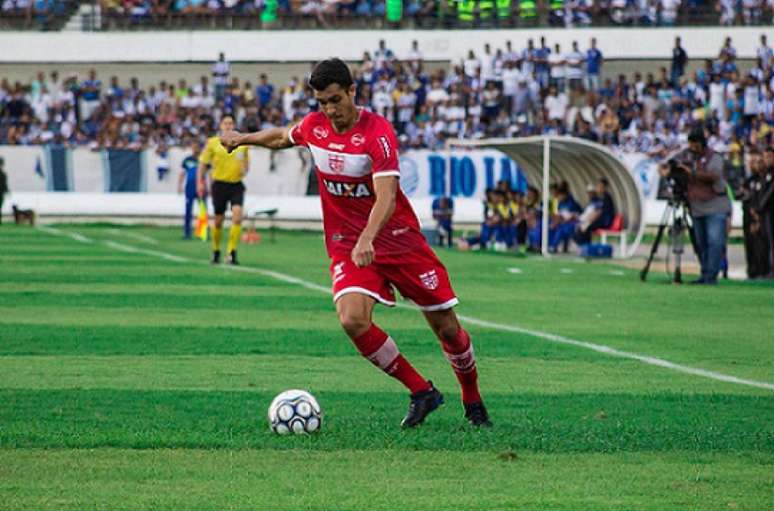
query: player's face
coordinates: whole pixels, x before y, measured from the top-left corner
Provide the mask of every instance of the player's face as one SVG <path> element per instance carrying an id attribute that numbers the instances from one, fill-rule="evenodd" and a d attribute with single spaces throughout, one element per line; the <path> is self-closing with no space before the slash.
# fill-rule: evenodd
<path id="1" fill-rule="evenodd" d="M 320 106 L 321 111 L 328 117 L 336 128 L 349 128 L 355 121 L 357 117 L 357 111 L 354 103 L 355 89 L 354 85 L 350 86 L 349 89 L 342 88 L 339 84 L 333 83 L 325 89 L 321 91 L 314 91 L 314 95 Z"/>
<path id="2" fill-rule="evenodd" d="M 220 127 L 220 131 L 222 132 L 233 131 L 235 126 L 234 121 L 230 116 L 226 116 L 221 120 Z"/>

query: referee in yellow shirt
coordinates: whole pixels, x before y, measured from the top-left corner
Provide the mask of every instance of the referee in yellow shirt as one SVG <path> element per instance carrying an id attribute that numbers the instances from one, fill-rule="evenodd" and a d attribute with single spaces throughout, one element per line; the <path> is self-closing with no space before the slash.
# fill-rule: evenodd
<path id="1" fill-rule="evenodd" d="M 206 146 L 199 156 L 199 165 L 197 171 L 197 194 L 203 198 L 206 190 L 205 177 L 208 171 L 208 165 L 212 170 L 212 182 L 211 193 L 215 217 L 215 223 L 212 233 L 213 252 L 212 263 L 219 263 L 221 256 L 221 243 L 225 211 L 229 202 L 232 210 L 232 225 L 230 230 L 227 248 L 228 262 L 234 265 L 238 264 L 236 250 L 240 237 L 245 187 L 242 181 L 248 170 L 248 154 L 246 146 L 238 147 L 230 153 L 221 145 L 218 135 L 208 139 Z M 221 120 L 219 128 L 221 133 L 232 131 L 236 128 L 234 118 L 231 114 L 224 114 Z"/>

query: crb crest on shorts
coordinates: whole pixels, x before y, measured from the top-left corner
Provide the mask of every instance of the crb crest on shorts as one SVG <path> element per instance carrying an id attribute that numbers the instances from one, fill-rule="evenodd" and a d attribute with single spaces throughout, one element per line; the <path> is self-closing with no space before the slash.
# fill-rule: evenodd
<path id="1" fill-rule="evenodd" d="M 425 273 L 420 274 L 419 277 L 424 287 L 430 290 L 433 290 L 437 288 L 439 284 L 439 280 L 435 270 L 430 271 Z"/>

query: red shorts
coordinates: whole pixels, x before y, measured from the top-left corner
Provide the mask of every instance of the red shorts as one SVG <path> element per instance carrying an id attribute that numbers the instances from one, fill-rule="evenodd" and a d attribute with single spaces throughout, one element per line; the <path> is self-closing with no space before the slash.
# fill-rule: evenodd
<path id="1" fill-rule="evenodd" d="M 418 251 L 380 259 L 379 263 L 373 263 L 365 267 L 358 268 L 349 257 L 334 256 L 330 266 L 330 271 L 333 284 L 334 302 L 344 295 L 350 293 L 358 293 L 368 295 L 386 306 L 395 306 L 394 286 L 404 298 L 412 300 L 420 309 L 427 311 L 446 310 L 456 305 L 458 301 L 452 288 L 446 269 L 431 249 L 426 246 Z"/>

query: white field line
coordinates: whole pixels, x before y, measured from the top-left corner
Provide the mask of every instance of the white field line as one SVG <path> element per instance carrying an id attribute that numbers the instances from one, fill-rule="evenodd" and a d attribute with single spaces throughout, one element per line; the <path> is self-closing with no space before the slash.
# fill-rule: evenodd
<path id="1" fill-rule="evenodd" d="M 111 228 L 106 231 L 115 236 L 122 237 L 128 237 L 140 241 L 155 245 L 158 245 L 158 241 L 151 237 L 142 234 L 129 231 Z"/>
<path id="2" fill-rule="evenodd" d="M 774 384 L 761 381 L 745 379 L 717 372 L 671 362 L 663 359 L 621 350 L 600 344 L 577 340 L 558 335 L 507 324 L 492 322 L 459 314 L 460 321 L 485 328 L 527 335 L 551 342 L 587 349 L 610 356 L 638 361 L 648 365 L 660 367 L 674 371 L 724 382 L 760 388 L 774 391 Z M 216 265 L 225 270 L 261 274 L 281 281 L 298 285 L 327 294 L 331 294 L 331 287 L 321 286 L 283 273 L 251 267 L 222 265 Z M 106 240 L 106 245 L 117 250 L 154 256 L 180 263 L 209 264 L 203 261 L 194 260 L 161 251 L 149 250 Z M 54 228 L 40 226 L 39 229 L 54 235 L 66 236 L 84 243 L 94 243 L 94 241 L 77 233 L 70 233 Z M 412 305 L 398 303 L 397 307 L 415 309 Z"/>
<path id="3" fill-rule="evenodd" d="M 76 241 L 83 243 L 94 243 L 94 240 L 78 233 L 65 231 L 56 228 L 42 225 L 37 227 L 38 229 L 51 234 L 68 237 Z"/>

